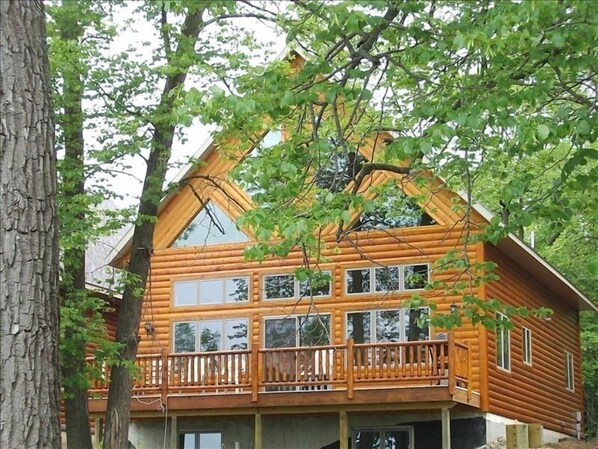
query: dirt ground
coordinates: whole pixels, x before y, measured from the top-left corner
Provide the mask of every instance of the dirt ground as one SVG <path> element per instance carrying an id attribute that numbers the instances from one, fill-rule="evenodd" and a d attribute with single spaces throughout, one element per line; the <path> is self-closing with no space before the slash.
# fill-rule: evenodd
<path id="1" fill-rule="evenodd" d="M 598 449 L 598 441 L 587 442 L 570 439 L 565 439 L 557 443 L 553 443 L 544 445 L 541 449 Z M 499 439 L 497 442 L 489 444 L 486 449 L 506 449 L 506 444 L 504 439 Z"/>

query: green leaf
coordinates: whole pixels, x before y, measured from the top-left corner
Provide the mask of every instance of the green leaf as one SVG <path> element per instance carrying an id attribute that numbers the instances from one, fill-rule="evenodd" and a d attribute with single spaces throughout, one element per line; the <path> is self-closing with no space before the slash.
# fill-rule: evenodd
<path id="1" fill-rule="evenodd" d="M 537 128 L 537 135 L 539 140 L 543 141 L 547 139 L 550 133 L 550 130 L 548 126 L 544 124 L 539 124 Z"/>

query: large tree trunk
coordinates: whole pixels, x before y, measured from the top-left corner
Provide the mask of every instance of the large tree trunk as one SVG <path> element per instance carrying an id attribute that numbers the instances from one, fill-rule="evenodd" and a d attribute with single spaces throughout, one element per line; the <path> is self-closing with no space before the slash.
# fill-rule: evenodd
<path id="1" fill-rule="evenodd" d="M 86 215 L 86 201 L 81 201 L 85 194 L 84 139 L 83 135 L 84 117 L 82 106 L 84 87 L 78 68 L 80 64 L 79 55 L 72 51 L 70 65 L 64 68 L 62 97 L 63 103 L 63 114 L 60 123 L 63 133 L 65 154 L 62 163 L 63 224 L 83 223 Z M 85 387 L 86 347 L 85 332 L 81 332 L 80 323 L 65 323 L 63 349 L 61 353 L 64 390 L 67 445 L 69 449 L 93 449 L 90 429 L 87 391 Z M 86 293 L 86 273 L 85 256 L 87 237 L 77 235 L 73 244 L 65 246 L 63 252 L 63 265 L 62 288 L 65 305 L 79 311 L 83 315 L 87 314 L 85 297 Z M 58 15 L 56 20 L 60 39 L 78 45 L 84 31 L 75 14 Z M 63 10 L 71 6 L 74 13 L 80 7 L 75 3 L 67 4 L 63 1 Z M 82 231 L 63 228 L 64 233 L 78 233 Z"/>
<path id="2" fill-rule="evenodd" d="M 175 102 L 173 94 L 184 84 L 191 63 L 188 55 L 194 51 L 196 41 L 203 24 L 202 17 L 206 5 L 195 5 L 196 11 L 188 14 L 183 24 L 176 52 L 169 57 L 169 64 L 177 69 L 167 76 L 164 89 L 152 123 L 154 133 L 138 210 L 137 219 L 132 240 L 130 260 L 127 269 L 127 276 L 117 320 L 116 341 L 123 345 L 120 355 L 123 361 L 135 361 L 139 338 L 138 333 L 141 316 L 144 291 L 149 272 L 150 261 L 153 250 L 153 236 L 158 209 L 173 142 L 175 126 L 172 116 Z M 112 366 L 107 406 L 104 445 L 105 449 L 128 449 L 128 430 L 133 380 L 129 368 L 120 364 Z"/>
<path id="3" fill-rule="evenodd" d="M 60 448 L 59 406 L 60 396 L 58 343 L 59 329 L 59 304 L 57 292 L 58 257 L 55 197 L 56 187 L 54 139 L 44 8 L 41 0 L 13 0 L 0 2 L 0 100 L 2 115 L 0 126 L 0 201 L 0 240 L 2 247 L 0 262 L 0 364 L 2 371 L 0 378 L 0 448 Z"/>

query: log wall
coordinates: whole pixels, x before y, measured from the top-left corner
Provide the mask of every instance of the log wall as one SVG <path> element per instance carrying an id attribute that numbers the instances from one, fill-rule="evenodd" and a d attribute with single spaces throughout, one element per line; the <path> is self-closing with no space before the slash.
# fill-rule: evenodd
<path id="1" fill-rule="evenodd" d="M 353 311 L 401 308 L 414 292 L 349 295 L 344 294 L 344 272 L 347 268 L 426 263 L 432 264 L 452 249 L 463 251 L 463 227 L 435 226 L 397 230 L 394 235 L 380 231 L 358 234 L 358 250 L 350 242 L 343 242 L 334 250 L 326 251 L 329 262 L 320 266 L 324 270 L 330 270 L 332 274 L 332 296 L 324 298 L 293 300 L 262 300 L 261 289 L 263 275 L 290 272 L 302 264 L 303 256 L 298 250 L 285 258 L 268 260 L 261 263 L 243 260 L 244 244 L 222 245 L 212 245 L 208 248 L 168 248 L 156 250 L 152 261 L 148 292 L 142 318 L 140 354 L 158 353 L 163 348 L 173 351 L 172 332 L 174 323 L 178 321 L 216 319 L 231 317 L 247 317 L 249 321 L 249 343 L 264 344 L 264 318 L 271 316 L 302 315 L 309 313 L 329 314 L 331 326 L 331 344 L 343 345 L 346 341 L 346 313 Z M 239 304 L 226 304 L 185 307 L 174 307 L 172 294 L 173 284 L 176 280 L 226 276 L 243 274 L 251 277 L 250 302 Z M 466 324 L 455 332 L 455 340 L 470 344 L 472 359 L 472 386 L 476 391 L 479 387 L 479 328 Z M 437 303 L 439 312 L 448 312 L 451 304 L 460 302 L 461 295 L 449 296 L 440 291 L 416 291 L 427 299 Z M 438 281 L 455 282 L 462 278 L 462 273 L 454 271 L 437 271 L 431 270 L 431 280 Z M 142 325 L 149 319 L 155 327 L 156 338 L 146 335 Z M 468 252 L 469 259 L 476 261 L 476 246 L 470 246 Z M 431 337 L 438 330 L 431 329 Z"/>
<path id="2" fill-rule="evenodd" d="M 513 306 L 526 306 L 532 309 L 548 307 L 554 311 L 551 319 L 512 317 L 513 328 L 510 332 L 511 350 L 511 371 L 506 371 L 497 367 L 496 335 L 494 331 L 487 331 L 488 351 L 488 407 L 490 412 L 529 423 L 540 422 L 550 430 L 575 435 L 576 413 L 583 410 L 578 312 L 563 303 L 528 275 L 523 267 L 488 243 L 485 248 L 486 258 L 499 264 L 496 273 L 501 279 L 486 285 L 486 295 Z M 565 384 L 565 350 L 574 355 L 574 391 L 567 390 Z M 523 344 L 522 329 L 523 325 L 532 331 L 532 365 L 523 363 Z"/>

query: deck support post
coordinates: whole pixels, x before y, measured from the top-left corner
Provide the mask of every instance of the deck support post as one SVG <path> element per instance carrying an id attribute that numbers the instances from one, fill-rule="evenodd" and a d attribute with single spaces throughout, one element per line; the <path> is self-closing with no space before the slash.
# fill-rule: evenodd
<path id="1" fill-rule="evenodd" d="M 349 449 L 348 444 L 348 416 L 346 411 L 339 411 L 339 449 Z"/>
<path id="2" fill-rule="evenodd" d="M 255 417 L 255 423 L 254 436 L 255 442 L 254 449 L 262 449 L 262 417 L 260 412 L 256 412 Z"/>
<path id="3" fill-rule="evenodd" d="M 169 448 L 172 449 L 177 449 L 178 437 L 178 422 L 177 417 L 178 416 L 174 415 L 170 417 L 170 425 L 169 444 Z"/>
<path id="4" fill-rule="evenodd" d="M 101 447 L 101 440 L 102 420 L 98 418 L 96 419 L 95 420 L 95 431 L 93 439 L 93 447 L 96 449 L 100 449 Z"/>
<path id="5" fill-rule="evenodd" d="M 442 445 L 442 449 L 451 449 L 451 444 L 450 421 L 450 409 L 446 408 L 442 408 L 441 411 Z"/>

